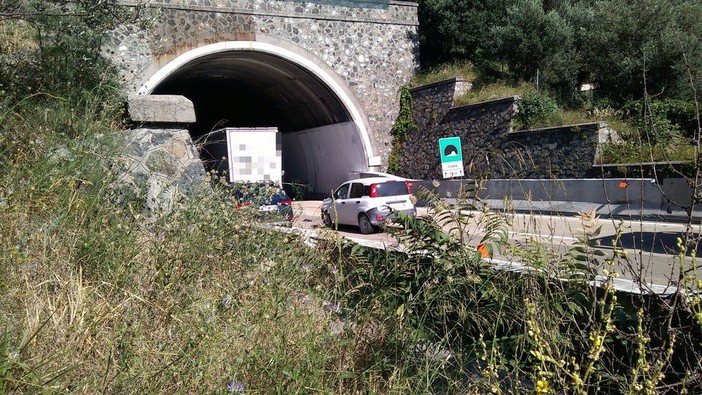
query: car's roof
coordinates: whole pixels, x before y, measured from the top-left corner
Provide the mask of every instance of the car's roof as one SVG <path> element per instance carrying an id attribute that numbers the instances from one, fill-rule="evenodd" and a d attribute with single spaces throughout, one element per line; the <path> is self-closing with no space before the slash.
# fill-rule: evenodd
<path id="1" fill-rule="evenodd" d="M 394 179 L 383 177 L 371 177 L 367 178 L 360 178 L 347 181 L 348 182 L 357 182 L 365 184 L 363 185 L 368 185 L 376 183 L 395 182 L 404 182 L 401 180 Z"/>
<path id="2" fill-rule="evenodd" d="M 363 172 L 359 173 L 351 174 L 357 176 L 352 179 L 363 178 L 368 178 L 379 177 L 401 181 L 412 181 L 412 179 L 410 179 L 403 177 L 397 176 L 389 173 L 381 172 Z"/>

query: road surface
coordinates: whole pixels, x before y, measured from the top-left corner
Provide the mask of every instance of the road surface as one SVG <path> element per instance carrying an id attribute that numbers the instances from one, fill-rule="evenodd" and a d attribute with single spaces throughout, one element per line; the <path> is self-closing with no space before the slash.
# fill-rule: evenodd
<path id="1" fill-rule="evenodd" d="M 623 221 L 599 218 L 590 232 L 601 225 L 601 233 L 591 238 L 596 244 L 592 247 L 605 253 L 601 260 L 612 257 L 614 253 L 613 242 L 619 229 L 618 245 L 626 251 L 626 257 L 617 259 L 616 271 L 624 278 L 662 285 L 677 283 L 678 275 L 681 264 L 677 254 L 677 239 L 685 233 L 684 224 L 646 221 Z M 568 253 L 583 233 L 583 220 L 575 216 L 556 216 L 532 214 L 510 214 L 506 217 L 510 223 L 508 227 L 510 249 L 505 249 L 494 257 L 499 260 L 510 262 L 524 261 L 520 254 L 535 250 L 538 246 L 545 247 L 555 263 L 561 255 Z M 292 226 L 300 228 L 332 231 L 322 225 L 320 211 L 321 201 L 294 201 L 295 219 Z M 343 237 L 377 243 L 381 246 L 397 246 L 398 242 L 387 232 L 370 235 L 362 235 L 357 227 L 340 226 L 338 232 Z M 481 238 L 484 230 L 478 214 L 466 231 L 471 243 L 477 244 Z M 692 239 L 697 243 L 701 232 L 699 224 L 693 230 Z M 686 269 L 692 265 L 692 260 L 689 256 L 683 260 Z M 418 208 L 418 215 L 427 215 L 427 208 Z M 603 264 L 593 269 L 600 273 L 605 268 Z M 702 256 L 700 251 L 696 256 Z"/>

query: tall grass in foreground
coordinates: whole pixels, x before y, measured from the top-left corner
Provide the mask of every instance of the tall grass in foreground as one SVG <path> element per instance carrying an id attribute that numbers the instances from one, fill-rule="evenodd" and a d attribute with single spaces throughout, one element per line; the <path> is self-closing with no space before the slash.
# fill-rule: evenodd
<path id="1" fill-rule="evenodd" d="M 611 393 L 696 393 L 700 388 L 696 378 L 700 371 L 700 323 L 687 309 L 699 310 L 699 302 L 693 299 L 671 306 L 671 299 L 642 294 L 626 295 L 615 291 L 616 268 L 628 258 L 616 240 L 610 255 L 590 248 L 598 232 L 598 220 L 593 214 L 583 214 L 581 235 L 578 242 L 565 254 L 559 254 L 536 242 L 508 246 L 504 242 L 509 220 L 470 199 L 461 200 L 460 195 L 458 205 L 450 205 L 430 197 L 434 212 L 429 218 L 403 218 L 403 229 L 395 231 L 409 253 L 366 251 L 358 247 L 351 250 L 337 273 L 344 273 L 337 287 L 352 304 L 362 323 L 370 322 L 377 327 L 369 363 L 386 363 L 388 353 L 396 355 L 392 369 L 411 377 L 418 393 L 487 393 L 588 394 Z M 526 265 L 520 269 L 497 268 L 481 257 L 480 250 L 497 251 Z M 485 229 L 485 237 L 465 233 L 469 223 Z"/>
<path id="2" fill-rule="evenodd" d="M 120 147 L 116 107 L 105 106 L 99 99 L 76 104 L 39 95 L 0 113 L 3 128 L 0 156 L 0 393 L 69 393 L 150 394 L 173 393 L 320 394 L 671 393 L 700 390 L 700 299 L 680 297 L 674 301 L 641 295 L 624 298 L 613 292 L 614 266 L 626 257 L 616 247 L 609 257 L 591 250 L 590 242 L 597 232 L 597 218 L 583 215 L 582 240 L 565 255 L 534 242 L 523 246 L 505 244 L 509 220 L 470 199 L 475 191 L 465 191 L 454 206 L 427 195 L 433 211 L 428 218 L 402 218 L 403 228 L 392 230 L 407 250 L 403 252 L 369 250 L 334 238 L 311 248 L 297 236 L 267 229 L 242 211 L 234 210 L 229 196 L 218 188 L 205 188 L 154 220 L 142 218 L 143 195 L 116 195 L 112 162 Z M 517 257 L 527 266 L 525 271 L 499 270 L 482 258 L 482 251 Z M 467 233 L 470 223 L 485 229 L 485 237 Z M 603 273 L 599 289 L 590 283 L 596 273 Z M 694 289 L 696 278 L 689 274 L 685 284 Z"/>
<path id="3" fill-rule="evenodd" d="M 139 215 L 143 204 L 138 193 L 131 197 L 115 196 L 112 157 L 121 146 L 115 131 L 117 108 L 103 108 L 97 100 L 80 108 L 55 98 L 35 97 L 2 113 L 0 216 L 0 393 L 222 393 L 233 380 L 243 385 L 247 393 L 297 393 L 309 388 L 335 394 L 341 383 L 337 372 L 345 370 L 336 350 L 345 344 L 343 335 L 328 328 L 338 322 L 338 314 L 323 311 L 321 301 L 304 288 L 310 268 L 319 265 L 323 258 L 293 236 L 278 235 L 254 225 L 246 215 L 237 212 L 217 190 L 205 190 L 152 224 Z"/>

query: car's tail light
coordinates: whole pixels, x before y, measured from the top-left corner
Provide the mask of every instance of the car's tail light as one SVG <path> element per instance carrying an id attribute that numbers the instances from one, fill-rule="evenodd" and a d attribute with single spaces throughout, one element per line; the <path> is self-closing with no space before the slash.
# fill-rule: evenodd
<path id="1" fill-rule="evenodd" d="M 411 188 L 413 184 L 410 182 L 405 181 L 407 182 L 405 182 L 407 189 L 407 193 L 410 194 L 411 194 Z"/>
<path id="2" fill-rule="evenodd" d="M 383 217 L 384 219 L 383 215 L 379 214 L 376 215 L 376 220 L 379 221 L 383 221 Z"/>
<path id="3" fill-rule="evenodd" d="M 377 184 L 371 184 L 370 186 L 370 190 L 369 197 L 373 198 L 377 197 Z"/>
<path id="4" fill-rule="evenodd" d="M 282 200 L 278 203 L 279 205 L 290 206 L 292 204 L 292 200 L 290 199 L 286 199 Z"/>

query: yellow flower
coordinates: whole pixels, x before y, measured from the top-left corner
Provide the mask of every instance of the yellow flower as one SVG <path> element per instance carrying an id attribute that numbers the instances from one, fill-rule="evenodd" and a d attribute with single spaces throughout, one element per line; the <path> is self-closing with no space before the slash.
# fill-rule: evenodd
<path id="1" fill-rule="evenodd" d="M 536 394 L 545 394 L 549 392 L 549 385 L 547 381 L 542 379 L 538 379 L 540 380 L 537 380 L 535 390 Z"/>

